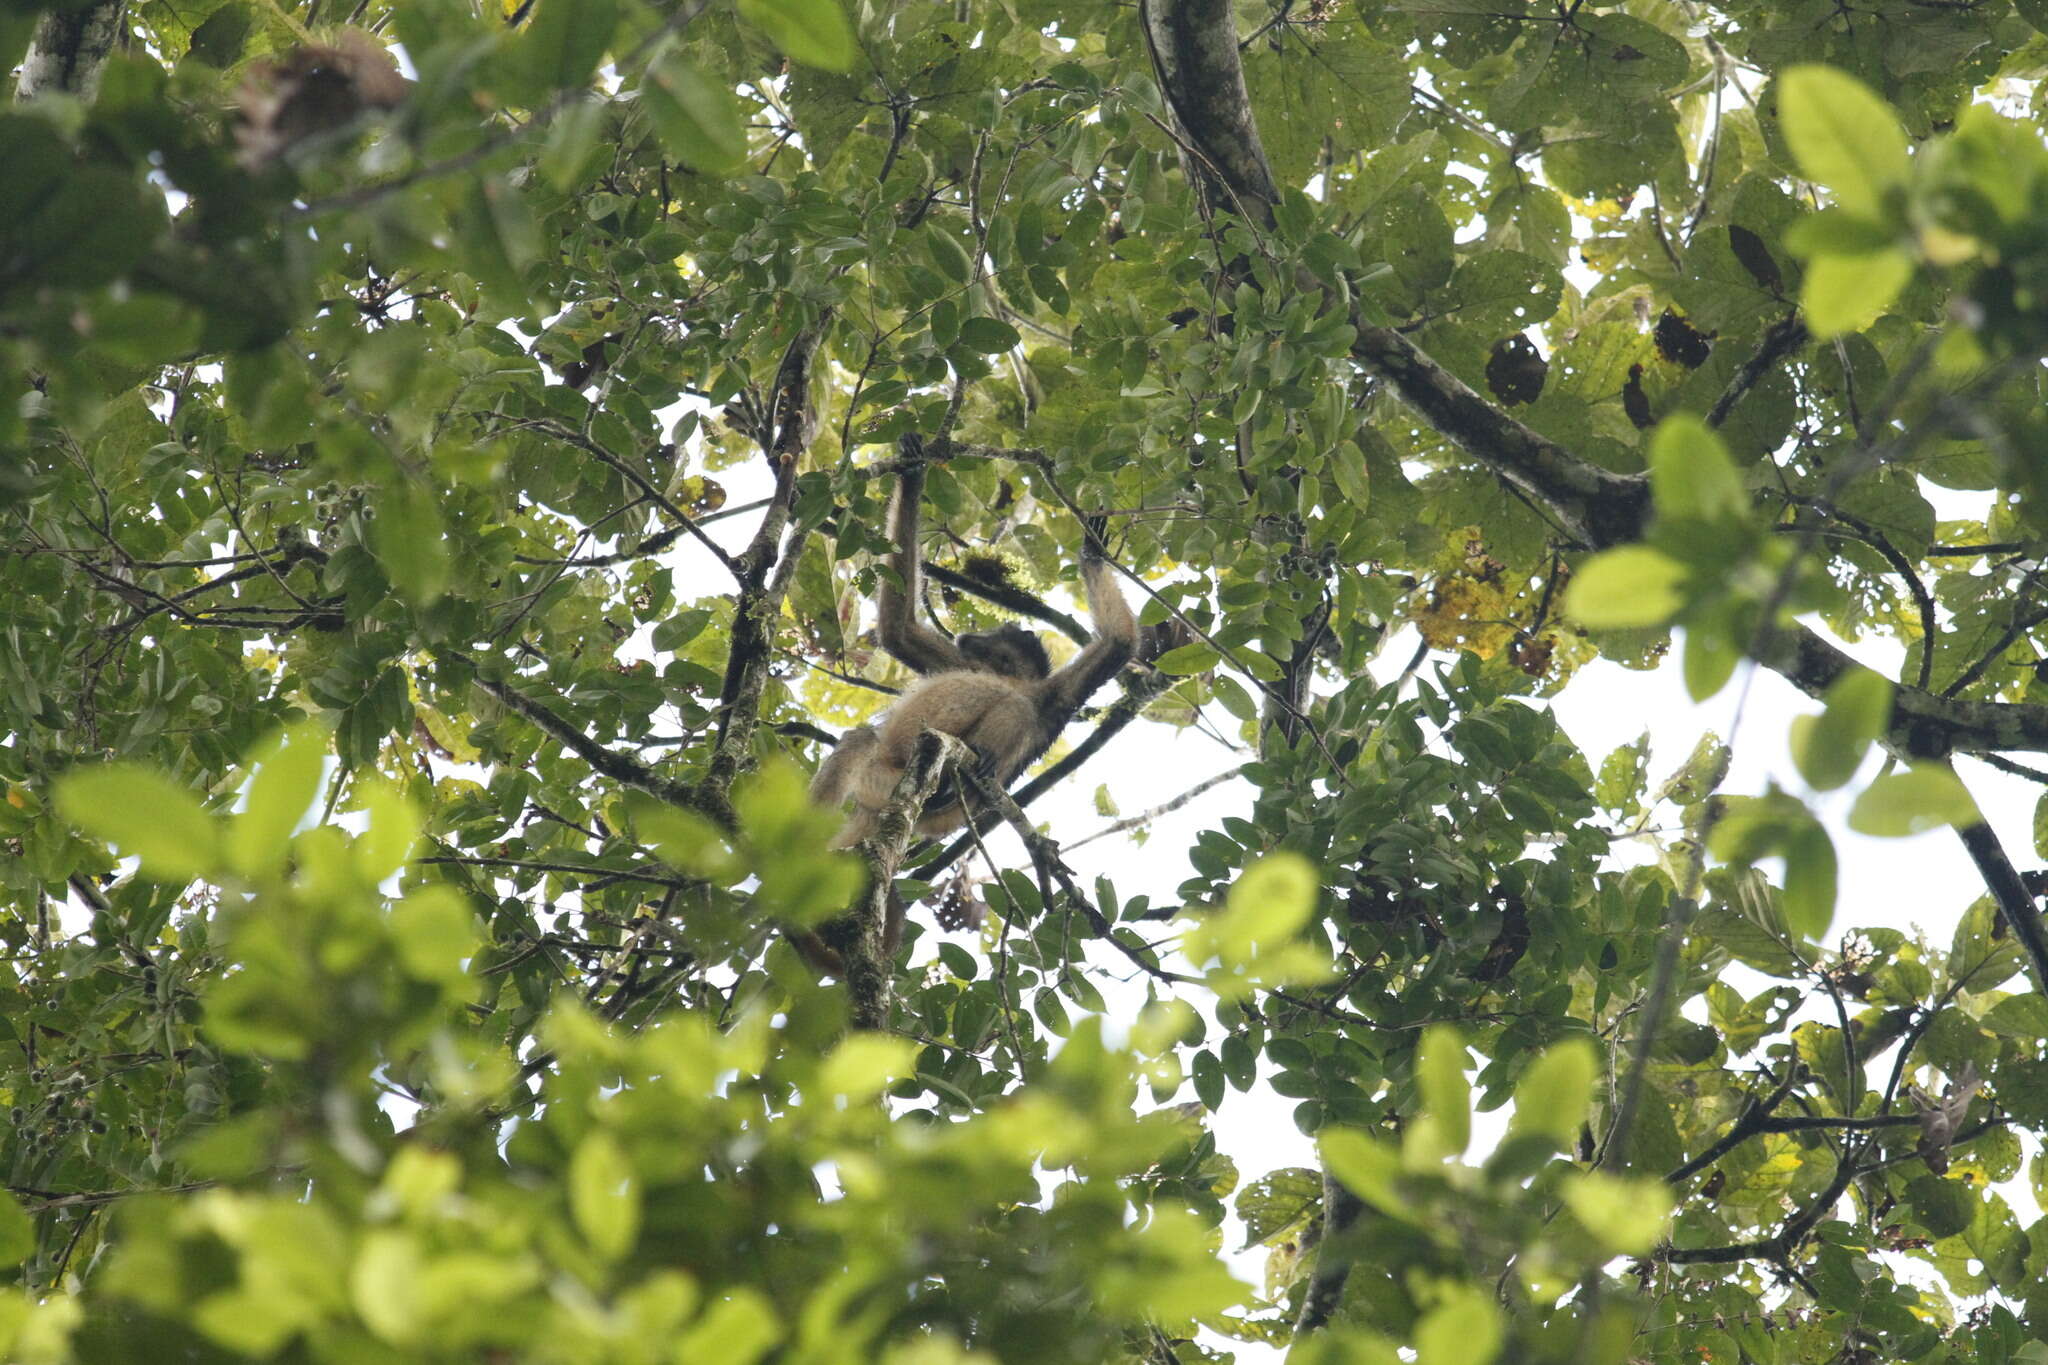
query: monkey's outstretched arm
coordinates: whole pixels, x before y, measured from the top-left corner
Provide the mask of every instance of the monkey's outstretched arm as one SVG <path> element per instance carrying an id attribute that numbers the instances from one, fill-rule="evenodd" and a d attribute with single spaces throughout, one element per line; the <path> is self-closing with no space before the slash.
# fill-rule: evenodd
<path id="1" fill-rule="evenodd" d="M 1090 518 L 1084 522 L 1081 571 L 1095 638 L 1048 680 L 1045 693 L 1047 710 L 1056 712 L 1058 724 L 1070 717 L 1100 685 L 1114 677 L 1134 655 L 1137 638 L 1136 620 L 1116 583 L 1114 568 L 1106 556 L 1101 518 Z"/>
<path id="2" fill-rule="evenodd" d="M 885 576 L 877 594 L 878 617 L 877 635 L 882 646 L 904 664 L 922 675 L 973 667 L 952 641 L 917 619 L 916 608 L 921 597 L 919 564 L 918 529 L 924 477 L 922 465 L 912 464 L 903 470 L 889 505 L 888 528 L 893 545 L 889 563 L 895 574 L 894 581 Z"/>

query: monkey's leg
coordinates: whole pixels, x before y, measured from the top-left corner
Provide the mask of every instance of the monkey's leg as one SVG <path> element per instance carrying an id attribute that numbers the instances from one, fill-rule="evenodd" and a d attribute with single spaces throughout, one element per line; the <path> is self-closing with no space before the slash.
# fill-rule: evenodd
<path id="1" fill-rule="evenodd" d="M 843 802 L 852 788 L 861 766 L 870 760 L 880 738 L 874 727 L 863 725 L 847 732 L 820 765 L 810 785 L 810 797 L 819 804 L 836 805 Z"/>
<path id="2" fill-rule="evenodd" d="M 902 772 L 890 762 L 879 731 L 874 726 L 862 726 L 847 732 L 818 770 L 809 790 L 812 800 L 822 805 L 841 806 L 851 797 L 854 808 L 829 846 L 836 849 L 849 848 L 872 833 L 879 814 Z"/>

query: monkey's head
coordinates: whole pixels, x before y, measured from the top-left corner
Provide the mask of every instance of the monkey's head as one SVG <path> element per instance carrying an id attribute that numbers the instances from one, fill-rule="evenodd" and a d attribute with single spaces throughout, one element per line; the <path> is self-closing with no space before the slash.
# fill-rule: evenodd
<path id="1" fill-rule="evenodd" d="M 1011 623 L 991 630 L 963 633 L 954 641 L 960 651 L 976 668 L 1008 677 L 1034 681 L 1044 680 L 1050 673 L 1050 660 L 1044 645 L 1035 633 Z"/>

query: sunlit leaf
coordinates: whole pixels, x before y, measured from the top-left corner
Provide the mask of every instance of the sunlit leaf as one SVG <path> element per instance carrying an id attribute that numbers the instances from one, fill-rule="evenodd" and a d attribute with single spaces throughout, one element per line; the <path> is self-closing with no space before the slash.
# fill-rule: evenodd
<path id="1" fill-rule="evenodd" d="M 1422 1149 L 1418 1154 L 1426 1161 L 1461 1154 L 1470 1143 L 1470 1086 L 1463 1072 L 1468 1060 L 1463 1041 L 1455 1027 L 1434 1024 L 1424 1031 L 1416 1056 L 1415 1068 L 1424 1119 L 1409 1129 L 1410 1151 L 1415 1152 L 1419 1141 Z"/>
<path id="2" fill-rule="evenodd" d="M 284 865 L 289 835 L 306 813 L 318 789 L 328 754 L 327 733 L 316 725 L 302 724 L 273 737 L 256 763 L 244 809 L 233 818 L 228 837 L 229 854 L 236 867 L 249 876 L 270 875 Z"/>
<path id="3" fill-rule="evenodd" d="M 1719 436 L 1696 417 L 1679 413 L 1661 423 L 1650 444 L 1649 460 L 1653 500 L 1658 516 L 1705 521 L 1740 520 L 1748 514 L 1748 499 L 1740 478 Z"/>
<path id="4" fill-rule="evenodd" d="M 846 71 L 852 66 L 857 52 L 852 28 L 838 0 L 738 0 L 739 14 L 764 32 L 774 44 L 794 60 L 833 71 Z"/>
<path id="5" fill-rule="evenodd" d="M 1565 596 L 1565 612 L 1590 629 L 1648 628 L 1668 624 L 1684 605 L 1683 587 L 1689 574 L 1685 566 L 1649 546 L 1629 545 L 1597 554 L 1578 567 Z"/>
<path id="6" fill-rule="evenodd" d="M 1866 327 L 1888 309 L 1912 275 L 1915 263 L 1903 250 L 1894 249 L 1863 256 L 1821 256 L 1808 263 L 1801 289 L 1801 307 L 1814 336 L 1825 339 Z"/>
<path id="7" fill-rule="evenodd" d="M 609 1133 L 601 1130 L 586 1135 L 576 1148 L 568 1169 L 569 1204 L 576 1226 L 595 1251 L 607 1259 L 616 1261 L 631 1250 L 638 1236 L 641 1212 L 641 1187 L 628 1154 Z"/>
<path id="8" fill-rule="evenodd" d="M 1853 777 L 1871 743 L 1885 733 L 1891 716 L 1893 686 L 1888 680 L 1868 669 L 1850 669 L 1828 689 L 1824 714 L 1804 726 L 1795 720 L 1793 736 L 1793 757 L 1805 780 L 1817 790 L 1833 790 Z"/>
<path id="9" fill-rule="evenodd" d="M 1883 209 L 1884 191 L 1903 182 L 1908 170 L 1907 141 L 1895 112 L 1863 83 L 1832 67 L 1801 64 L 1781 73 L 1776 83 L 1781 120 L 1788 143 L 1807 177 L 1828 187 L 1843 207 L 1864 217 L 1877 217 Z"/>
<path id="10" fill-rule="evenodd" d="M 1664 1234 L 1672 1206 L 1672 1192 L 1663 1181 L 1650 1178 L 1613 1176 L 1602 1171 L 1578 1172 L 1562 1186 L 1561 1195 L 1574 1217 L 1612 1253 L 1631 1255 L 1646 1254 Z"/>
<path id="11" fill-rule="evenodd" d="M 144 874 L 161 881 L 177 882 L 208 874 L 216 864 L 220 827 L 190 792 L 159 773 L 140 765 L 121 763 L 81 769 L 66 775 L 58 784 L 56 797 L 59 810 L 86 832 L 114 844 L 121 852 L 140 858 Z"/>
<path id="12" fill-rule="evenodd" d="M 1552 1045 L 1532 1063 L 1515 1085 L 1514 1111 L 1510 1121 L 1510 1133 L 1527 1132 L 1547 1137 L 1562 1151 L 1576 1138 L 1590 1101 L 1598 1062 L 1594 1047 L 1588 1039 L 1571 1039 Z"/>
<path id="13" fill-rule="evenodd" d="M 1924 764 L 1878 778 L 1857 799 L 1849 815 L 1850 827 L 1860 833 L 1881 837 L 1903 837 L 1948 825 L 1967 826 L 1981 818 L 1973 799 L 1952 770 L 1940 764 Z"/>

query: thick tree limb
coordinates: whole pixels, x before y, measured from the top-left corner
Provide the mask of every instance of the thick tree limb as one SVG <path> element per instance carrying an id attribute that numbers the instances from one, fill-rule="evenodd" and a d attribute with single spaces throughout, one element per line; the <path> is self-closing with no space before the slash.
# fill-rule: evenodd
<path id="1" fill-rule="evenodd" d="M 2015 750 L 2048 751 L 2048 705 L 1980 702 L 1940 696 L 1902 684 L 1896 688 L 1890 742 L 1898 751 L 1928 758 L 1952 753 Z M 1862 666 L 1811 630 L 1797 626 L 1770 633 L 1762 642 L 1757 660 L 1809 695 L 1818 697 L 1847 671 Z"/>
<path id="2" fill-rule="evenodd" d="M 2006 923 L 2014 932 L 2032 965 L 2037 986 L 2048 991 L 2048 931 L 2044 931 L 2041 913 L 2034 898 L 2027 890 L 1990 825 L 1980 822 L 1958 828 L 1957 832 L 1989 889 Z"/>
<path id="3" fill-rule="evenodd" d="M 1298 1341 L 1327 1326 L 1339 1306 L 1352 1265 L 1353 1253 L 1339 1240 L 1353 1232 L 1366 1207 L 1361 1199 L 1343 1186 L 1325 1167 L 1322 1172 L 1323 1217 L 1315 1244 L 1315 1263 L 1292 1334 Z"/>
<path id="4" fill-rule="evenodd" d="M 102 70 L 126 29 L 126 0 L 97 0 L 84 6 L 52 10 L 39 19 L 17 79 L 16 101 L 25 103 L 50 90 L 71 93 L 90 103 L 96 95 Z"/>
<path id="5" fill-rule="evenodd" d="M 747 760 L 759 718 L 760 698 L 768 676 L 773 623 L 778 616 L 797 557 L 795 544 L 783 545 L 795 494 L 797 467 L 813 424 L 809 379 L 811 359 L 830 322 L 829 315 L 821 317 L 791 340 L 778 367 L 764 437 L 776 478 L 766 511 L 748 547 L 732 562 L 739 580 L 725 676 L 721 685 L 719 732 L 704 786 L 721 801 Z"/>

